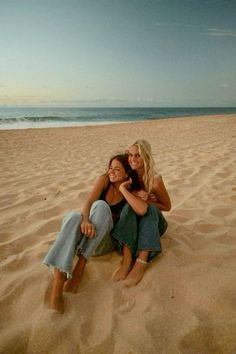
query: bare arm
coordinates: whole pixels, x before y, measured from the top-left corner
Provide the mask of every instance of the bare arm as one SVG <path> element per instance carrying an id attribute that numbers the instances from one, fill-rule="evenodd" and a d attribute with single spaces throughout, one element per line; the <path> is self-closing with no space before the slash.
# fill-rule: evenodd
<path id="1" fill-rule="evenodd" d="M 160 210 L 165 211 L 169 211 L 171 208 L 171 203 L 169 195 L 164 184 L 163 180 L 161 176 L 156 176 L 154 179 L 152 191 L 156 198 L 154 199 L 152 199 L 152 194 L 148 199 L 148 203 L 156 205 Z"/>
<path id="2" fill-rule="evenodd" d="M 128 203 L 132 208 L 134 210 L 136 214 L 140 215 L 144 215 L 147 211 L 147 209 L 148 205 L 146 201 L 129 191 L 128 187 L 131 185 L 132 181 L 131 179 L 129 180 L 124 182 L 120 185 L 119 189 L 122 194 Z"/>
<path id="3" fill-rule="evenodd" d="M 106 187 L 108 182 L 107 176 L 106 175 L 102 175 L 97 178 L 94 185 L 87 198 L 82 208 L 82 212 L 84 219 L 88 219 L 90 210 L 92 203 L 98 199 L 102 192 Z"/>

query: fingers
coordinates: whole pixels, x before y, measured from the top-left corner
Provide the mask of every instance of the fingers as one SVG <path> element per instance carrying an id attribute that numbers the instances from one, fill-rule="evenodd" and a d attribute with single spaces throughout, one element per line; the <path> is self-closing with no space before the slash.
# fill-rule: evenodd
<path id="1" fill-rule="evenodd" d="M 132 181 L 131 177 L 130 179 L 125 181 L 120 184 L 119 190 L 123 189 L 121 188 L 124 187 L 127 189 L 131 186 L 132 182 Z"/>
<path id="2" fill-rule="evenodd" d="M 80 227 L 81 233 L 82 233 L 88 237 L 91 238 L 95 236 L 96 234 L 95 226 L 92 224 L 88 222 L 84 223 L 82 223 Z"/>
<path id="3" fill-rule="evenodd" d="M 138 191 L 136 194 L 136 196 L 144 200 L 145 201 L 149 200 L 148 199 L 148 193 L 144 191 Z"/>
<path id="4" fill-rule="evenodd" d="M 86 235 L 90 238 L 94 237 L 96 235 L 95 228 L 93 224 L 90 224 L 90 226 L 92 227 L 88 228 L 87 234 Z"/>
<path id="5" fill-rule="evenodd" d="M 143 196 L 143 200 L 146 201 L 148 200 L 148 193 L 145 193 Z"/>

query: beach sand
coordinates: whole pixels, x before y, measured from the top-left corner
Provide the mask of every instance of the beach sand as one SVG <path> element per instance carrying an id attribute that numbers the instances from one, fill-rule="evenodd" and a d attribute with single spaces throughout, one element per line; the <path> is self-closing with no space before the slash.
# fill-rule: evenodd
<path id="1" fill-rule="evenodd" d="M 76 353 L 91 354 L 211 354 L 236 354 L 236 148 L 236 115 L 226 115 L 158 120 L 154 121 L 82 127 L 0 131 L 1 154 L 0 159 L 0 280 L 0 354 Z M 52 275 L 48 268 L 41 264 L 43 257 L 54 240 L 64 213 L 71 210 L 80 210 L 96 176 L 104 172 L 108 160 L 114 153 L 123 152 L 128 145 L 140 138 L 145 138 L 151 143 L 155 159 L 157 172 L 161 173 L 172 200 L 172 210 L 165 215 L 169 223 L 168 230 L 162 238 L 163 252 L 149 266 L 141 283 L 132 288 L 124 288 L 122 283 L 113 284 L 110 277 L 122 258 L 115 252 L 99 257 L 94 257 L 89 261 L 77 293 L 65 295 L 65 311 L 63 315 L 48 309 L 46 303 L 48 288 Z"/>

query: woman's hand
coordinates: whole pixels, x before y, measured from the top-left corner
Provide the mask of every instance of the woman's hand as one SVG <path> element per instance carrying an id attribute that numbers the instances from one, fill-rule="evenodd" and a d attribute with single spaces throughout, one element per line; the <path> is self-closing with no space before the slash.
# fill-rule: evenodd
<path id="1" fill-rule="evenodd" d="M 149 194 L 144 190 L 140 190 L 138 191 L 134 191 L 133 194 L 138 197 L 145 201 L 147 201 L 149 196 Z"/>
<path id="2" fill-rule="evenodd" d="M 130 177 L 129 180 L 127 180 L 120 184 L 119 189 L 122 194 L 122 188 L 128 189 L 129 191 L 129 187 L 130 187 L 132 183 L 132 179 Z"/>
<path id="3" fill-rule="evenodd" d="M 80 229 L 81 233 L 85 235 L 89 238 L 93 238 L 96 234 L 95 226 L 93 224 L 86 220 L 84 220 L 81 222 Z"/>
<path id="4" fill-rule="evenodd" d="M 130 206 L 134 211 L 136 214 L 141 215 L 145 215 L 146 211 L 147 213 L 147 208 L 148 204 L 147 203 L 144 199 L 147 196 L 142 193 L 141 192 L 142 197 L 141 198 L 138 194 L 142 191 L 137 192 L 137 195 L 135 195 L 135 192 L 129 190 L 129 188 L 132 183 L 132 179 L 130 177 L 130 179 L 122 183 L 121 184 L 119 188 L 120 191 Z"/>

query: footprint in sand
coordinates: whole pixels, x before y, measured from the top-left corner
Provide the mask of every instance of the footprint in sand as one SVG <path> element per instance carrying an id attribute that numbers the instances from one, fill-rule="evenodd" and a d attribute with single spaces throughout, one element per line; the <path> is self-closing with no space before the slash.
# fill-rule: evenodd
<path id="1" fill-rule="evenodd" d="M 219 227 L 218 225 L 210 224 L 200 224 L 198 225 L 197 226 L 198 230 L 202 233 L 210 233 L 216 231 Z"/>
<path id="2" fill-rule="evenodd" d="M 184 224 L 191 222 L 192 223 L 196 218 L 197 212 L 198 214 L 199 209 L 184 208 L 180 208 L 176 210 L 169 216 L 169 220 L 172 221 L 176 222 L 176 223 L 181 225 Z"/>
<path id="3" fill-rule="evenodd" d="M 224 217 L 232 214 L 232 209 L 230 208 L 216 208 L 212 210 L 211 213 L 214 216 L 220 217 Z"/>
<path id="4" fill-rule="evenodd" d="M 233 201 L 236 201 L 236 195 L 235 195 L 229 198 Z"/>
<path id="5" fill-rule="evenodd" d="M 231 177 L 230 176 L 231 173 L 226 171 L 227 172 L 218 172 L 216 175 L 216 177 L 225 178 Z"/>

